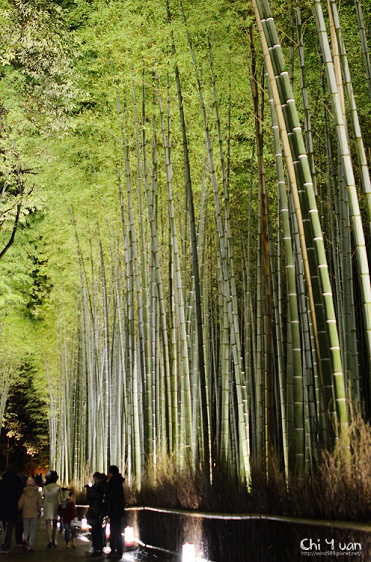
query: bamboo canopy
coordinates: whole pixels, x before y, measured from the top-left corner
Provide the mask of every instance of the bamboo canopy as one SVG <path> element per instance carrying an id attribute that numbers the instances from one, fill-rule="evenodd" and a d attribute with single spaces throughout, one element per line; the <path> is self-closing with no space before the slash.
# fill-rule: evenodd
<path id="1" fill-rule="evenodd" d="M 43 207 L 38 244 L 49 244 L 45 278 L 51 279 L 45 300 L 29 307 L 33 324 L 48 344 L 41 351 L 50 411 L 50 462 L 65 482 L 83 483 L 88 471 L 105 471 L 115 463 L 139 491 L 149 466 L 156 468 L 169 457 L 182 470 L 200 471 L 210 483 L 221 474 L 242 485 L 251 485 L 252 467 L 260 466 L 269 480 L 277 463 L 289 483 L 291 474 L 303 479 L 314 472 L 320 450 L 332 446 L 348 432 L 353 405 L 368 419 L 371 413 L 371 287 L 369 266 L 371 226 L 370 137 L 363 105 L 370 108 L 370 63 L 365 18 L 360 1 L 354 0 L 354 35 L 360 38 L 357 53 L 344 24 L 343 7 L 333 0 L 296 1 L 288 15 L 278 1 L 252 0 L 251 6 L 222 1 L 216 6 L 204 6 L 203 12 L 187 0 L 166 0 L 153 7 L 146 1 L 141 13 L 125 0 L 116 9 L 97 1 L 73 13 L 71 29 L 81 43 L 81 61 L 76 54 L 76 90 L 60 114 L 69 116 L 66 125 L 58 113 L 58 135 L 51 132 L 53 118 L 43 109 L 43 130 L 52 147 L 51 166 L 39 173 L 46 199 L 27 188 L 20 150 L 12 140 L 13 114 L 0 108 L 0 123 L 3 224 L 27 232 L 22 200 L 29 198 L 29 208 Z M 0 420 L 4 413 L 12 363 L 1 347 Z M 28 138 L 35 160 L 41 153 L 35 128 Z M 6 268 L 11 238 L 0 256 L 0 266 Z M 39 67 L 32 68 L 35 84 Z M 59 220 L 63 234 L 55 228 Z"/>

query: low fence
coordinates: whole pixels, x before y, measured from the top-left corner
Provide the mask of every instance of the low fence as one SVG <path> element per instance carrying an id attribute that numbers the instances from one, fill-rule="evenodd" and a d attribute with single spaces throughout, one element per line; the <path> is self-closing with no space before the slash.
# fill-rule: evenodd
<path id="1" fill-rule="evenodd" d="M 138 543 L 145 547 L 172 554 L 180 560 L 183 543 L 189 542 L 195 545 L 197 559 L 215 562 L 293 562 L 310 557 L 315 557 L 316 562 L 323 560 L 353 560 L 365 562 L 371 562 L 371 525 L 367 523 L 363 524 L 329 521 L 318 521 L 277 516 L 253 515 L 229 515 L 191 512 L 143 507 L 132 507 L 126 509 L 126 524 L 133 527 Z"/>

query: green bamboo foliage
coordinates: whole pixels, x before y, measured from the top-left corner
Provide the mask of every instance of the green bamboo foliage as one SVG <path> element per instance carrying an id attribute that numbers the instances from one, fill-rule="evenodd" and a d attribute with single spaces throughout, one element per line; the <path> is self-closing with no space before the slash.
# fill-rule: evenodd
<path id="1" fill-rule="evenodd" d="M 368 171 L 336 6 L 331 0 L 334 50 L 338 45 L 339 65 L 335 74 L 323 22 L 317 13 L 322 55 L 327 71 L 330 94 L 323 89 L 323 99 L 332 98 L 334 111 L 324 113 L 325 140 L 318 155 L 306 65 L 300 9 L 296 3 L 298 51 L 291 49 L 289 78 L 269 5 L 265 0 L 258 0 L 254 7 L 269 86 L 258 83 L 261 51 L 253 42 L 254 28 L 250 26 L 251 71 L 251 99 L 246 100 L 249 135 L 256 136 L 243 155 L 244 179 L 240 181 L 234 161 L 239 132 L 234 131 L 236 104 L 233 81 L 220 75 L 218 47 L 212 49 L 212 33 L 201 38 L 189 30 L 181 1 L 179 13 L 167 2 L 163 3 L 169 30 L 169 58 L 150 63 L 133 58 L 131 76 L 119 79 L 113 74 L 117 112 L 111 137 L 116 151 L 111 181 L 116 203 L 104 194 L 99 211 L 106 227 L 86 219 L 90 227 L 86 229 L 71 215 L 80 277 L 74 326 L 67 323 L 63 298 L 59 301 L 60 380 L 49 377 L 50 404 L 51 458 L 64 480 L 83 480 L 85 469 L 106 471 L 111 462 L 127 473 L 127 481 L 140 487 L 149 460 L 156 469 L 163 457 L 175 457 L 179 466 L 202 470 L 212 480 L 220 472 L 249 485 L 251 460 L 263 468 L 269 478 L 273 450 L 284 470 L 288 484 L 293 473 L 302 478 L 314 468 L 319 447 L 332 443 L 338 421 L 344 430 L 348 422 L 347 399 L 353 398 L 361 408 L 369 378 L 363 372 L 358 349 L 363 343 L 362 320 L 368 331 L 368 270 L 364 261 L 366 251 L 354 180 L 351 184 L 350 159 L 343 111 L 347 111 L 354 129 L 354 147 L 358 152 L 358 170 L 367 199 Z M 300 74 L 304 129 L 302 133 L 290 82 L 296 85 L 296 73 Z M 188 69 L 177 42 L 182 29 L 189 48 Z M 357 314 L 357 287 L 362 286 L 364 321 Z M 361 277 L 355 278 L 352 266 L 352 248 L 356 248 Z M 264 121 L 264 102 L 269 99 L 272 134 Z M 337 100 L 341 77 L 346 95 L 347 109 Z M 195 91 L 199 98 L 198 109 L 189 100 Z M 238 208 L 240 197 L 249 208 Z M 185 27 L 175 27 L 181 18 Z"/>

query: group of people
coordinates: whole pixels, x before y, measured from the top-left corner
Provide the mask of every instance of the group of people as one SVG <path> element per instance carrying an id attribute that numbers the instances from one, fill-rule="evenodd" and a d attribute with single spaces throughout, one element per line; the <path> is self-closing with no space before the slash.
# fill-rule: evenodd
<path id="1" fill-rule="evenodd" d="M 120 473 L 117 466 L 111 465 L 108 471 L 108 477 L 104 474 L 95 471 L 93 478 L 93 484 L 86 485 L 86 495 L 89 506 L 86 516 L 91 529 L 93 551 L 91 557 L 98 557 L 102 555 L 105 539 L 104 520 L 109 517 L 110 527 L 110 546 L 111 552 L 106 556 L 113 559 L 121 559 L 123 552 L 122 527 L 122 519 L 124 515 L 125 506 L 125 502 L 123 486 L 124 479 Z"/>
<path id="2" fill-rule="evenodd" d="M 40 479 L 18 474 L 13 463 L 8 465 L 0 480 L 0 518 L 3 535 L 3 541 L 0 548 L 2 553 L 8 553 L 11 545 L 13 530 L 15 531 L 16 544 L 20 545 L 26 551 L 33 552 L 38 517 L 40 517 L 43 506 L 48 540 L 47 548 L 56 547 L 58 515 L 63 523 L 67 548 L 76 547 L 76 530 L 72 524 L 73 519 L 77 517 L 72 491 L 66 491 L 57 484 L 58 476 L 55 471 L 48 471 L 41 492 L 39 491 Z"/>
<path id="3" fill-rule="evenodd" d="M 18 474 L 13 464 L 8 465 L 0 480 L 0 518 L 3 534 L 3 541 L 0 548 L 1 552 L 5 553 L 9 552 L 13 531 L 15 529 L 16 543 L 21 545 L 24 550 L 33 552 L 37 523 L 37 518 L 41 516 L 41 508 L 43 507 L 47 538 L 47 548 L 51 549 L 57 546 L 58 518 L 60 519 L 60 532 L 64 532 L 66 548 L 76 548 L 76 528 L 77 516 L 73 492 L 58 485 L 58 474 L 54 471 L 48 471 L 40 493 L 38 484 L 33 477 L 28 477 Z M 97 472 L 93 476 L 93 483 L 86 486 L 86 495 L 89 506 L 86 517 L 91 528 L 93 550 L 90 554 L 94 558 L 102 555 L 105 542 L 105 534 L 104 525 L 109 517 L 110 527 L 110 546 L 111 552 L 106 556 L 113 559 L 121 559 L 123 551 L 122 528 L 122 519 L 124 515 L 125 505 L 123 485 L 124 479 L 121 475 L 117 466 L 111 465 L 107 475 Z"/>

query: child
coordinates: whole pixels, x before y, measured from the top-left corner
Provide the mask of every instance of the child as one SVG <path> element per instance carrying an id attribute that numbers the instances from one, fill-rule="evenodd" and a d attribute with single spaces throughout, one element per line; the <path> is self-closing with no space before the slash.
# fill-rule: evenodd
<path id="1" fill-rule="evenodd" d="M 65 540 L 67 548 L 71 548 L 71 536 L 72 538 L 72 547 L 75 548 L 77 547 L 76 540 L 76 527 L 71 523 L 77 516 L 76 509 L 73 496 L 73 492 L 71 491 L 67 492 L 68 496 L 62 503 L 60 506 L 60 512 L 63 519 L 63 523 L 65 532 Z"/>
<path id="2" fill-rule="evenodd" d="M 37 523 L 37 517 L 40 516 L 41 508 L 41 497 L 39 493 L 38 488 L 35 484 L 35 480 L 32 478 L 28 478 L 22 494 L 18 502 L 18 508 L 22 511 L 23 525 L 24 530 L 23 535 L 23 550 L 28 550 L 33 553 L 34 542 Z"/>

